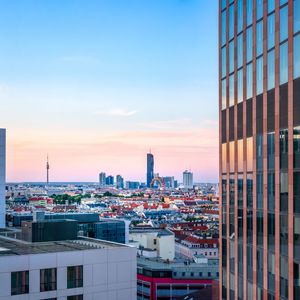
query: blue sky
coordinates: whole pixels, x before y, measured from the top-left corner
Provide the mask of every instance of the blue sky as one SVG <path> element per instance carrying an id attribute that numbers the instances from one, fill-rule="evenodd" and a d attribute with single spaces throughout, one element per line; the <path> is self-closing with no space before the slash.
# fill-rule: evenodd
<path id="1" fill-rule="evenodd" d="M 218 180 L 217 133 L 218 81 L 217 32 L 218 26 L 217 1 L 189 0 L 29 0 L 18 1 L 2 0 L 0 4 L 0 100 L 4 105 L 0 113 L 0 126 L 8 128 L 8 179 L 17 181 L 42 180 L 44 176 L 44 154 L 49 152 L 53 168 L 52 172 L 53 180 L 96 180 L 99 171 L 124 174 L 127 179 L 145 179 L 145 152 L 151 147 L 156 155 L 157 172 L 163 175 L 175 174 L 179 179 L 184 168 L 192 168 L 197 180 Z M 203 155 L 208 155 L 206 160 L 202 161 Z"/>

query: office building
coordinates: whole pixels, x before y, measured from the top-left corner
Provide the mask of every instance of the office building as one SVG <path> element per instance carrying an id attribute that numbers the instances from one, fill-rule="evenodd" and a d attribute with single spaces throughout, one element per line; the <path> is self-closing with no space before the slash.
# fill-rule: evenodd
<path id="1" fill-rule="evenodd" d="M 123 189 L 124 187 L 124 179 L 121 175 L 117 175 L 116 178 L 116 187 L 119 189 Z"/>
<path id="2" fill-rule="evenodd" d="M 17 231 L 7 229 L 0 232 L 0 261 L 1 265 L 0 274 L 0 299 L 52 299 L 63 300 L 112 299 L 127 300 L 136 299 L 136 249 L 125 245 L 76 236 L 75 220 L 43 220 L 30 222 L 36 226 L 32 226 L 28 222 L 23 226 L 21 235 L 27 238 L 26 241 L 14 238 L 18 235 Z M 65 228 L 67 223 L 74 229 L 62 232 L 61 228 Z M 31 241 L 34 236 L 38 238 L 36 243 Z M 46 224 L 50 232 L 43 230 Z"/>
<path id="3" fill-rule="evenodd" d="M 173 176 L 166 176 L 168 177 L 163 177 L 164 185 L 165 188 L 175 188 L 175 181 Z"/>
<path id="4" fill-rule="evenodd" d="M 6 130 L 4 129 L 0 129 L 0 228 L 5 228 L 5 209 L 6 211 L 5 202 L 5 192 L 6 172 Z"/>
<path id="5" fill-rule="evenodd" d="M 184 188 L 193 188 L 193 173 L 187 170 L 183 172 L 183 184 Z"/>
<path id="6" fill-rule="evenodd" d="M 300 138 L 300 0 L 221 0 L 219 10 L 220 31 L 219 36 L 219 77 L 220 161 L 220 193 L 222 197 L 220 219 L 221 223 L 220 230 L 220 299 L 300 299 Z"/>
<path id="7" fill-rule="evenodd" d="M 100 188 L 102 188 L 106 186 L 106 174 L 103 172 L 102 171 L 99 175 L 99 184 Z"/>
<path id="8" fill-rule="evenodd" d="M 154 157 L 152 153 L 148 153 L 147 156 L 147 187 L 150 187 L 151 183 L 152 179 L 153 181 L 154 175 Z"/>
<path id="9" fill-rule="evenodd" d="M 136 189 L 139 189 L 140 187 L 140 182 L 136 181 L 126 181 L 126 189 L 134 189 L 132 190 Z"/>

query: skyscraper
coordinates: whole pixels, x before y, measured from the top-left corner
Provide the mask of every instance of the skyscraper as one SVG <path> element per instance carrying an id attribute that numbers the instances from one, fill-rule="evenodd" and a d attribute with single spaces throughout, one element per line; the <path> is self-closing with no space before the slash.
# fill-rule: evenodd
<path id="1" fill-rule="evenodd" d="M 101 188 L 105 187 L 106 183 L 106 173 L 102 172 L 99 174 L 99 184 L 100 188 L 103 187 Z"/>
<path id="2" fill-rule="evenodd" d="M 193 173 L 187 170 L 186 169 L 183 173 L 183 184 L 184 188 L 193 188 Z"/>
<path id="3" fill-rule="evenodd" d="M 147 187 L 150 187 L 152 179 L 154 178 L 154 157 L 152 153 L 148 153 L 147 156 Z"/>
<path id="4" fill-rule="evenodd" d="M 121 175 L 117 175 L 116 178 L 116 187 L 119 189 L 123 189 L 124 187 L 124 179 Z"/>
<path id="5" fill-rule="evenodd" d="M 220 299 L 300 299 L 300 73 L 300 0 L 220 0 L 219 15 L 219 59 L 220 65 L 219 69 L 220 169 L 220 192 L 221 198 L 220 225 Z"/>
<path id="6" fill-rule="evenodd" d="M 0 228 L 5 228 L 5 217 L 6 213 L 5 198 L 5 191 L 6 171 L 6 130 L 4 129 L 0 129 Z"/>

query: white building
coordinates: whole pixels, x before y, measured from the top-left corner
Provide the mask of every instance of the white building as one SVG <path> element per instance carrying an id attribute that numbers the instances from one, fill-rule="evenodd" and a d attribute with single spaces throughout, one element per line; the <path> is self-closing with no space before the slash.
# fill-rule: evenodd
<path id="1" fill-rule="evenodd" d="M 54 242 L 30 243 L 0 236 L 0 300 L 10 299 L 27 300 L 47 299 L 68 300 L 131 300 L 136 299 L 136 248 L 124 245 L 85 238 L 73 240 Z"/>
<path id="2" fill-rule="evenodd" d="M 140 255 L 151 257 L 159 257 L 164 260 L 168 260 L 172 261 L 175 257 L 175 240 L 173 232 L 167 229 L 144 228 L 146 229 L 132 229 L 129 234 L 130 242 L 141 250 L 138 251 Z"/>
<path id="3" fill-rule="evenodd" d="M 183 173 L 183 184 L 184 188 L 193 188 L 193 173 L 187 170 L 186 169 Z"/>
<path id="4" fill-rule="evenodd" d="M 5 215 L 6 211 L 5 202 L 5 191 L 6 171 L 6 130 L 4 129 L 0 129 L 0 228 L 5 228 Z"/>

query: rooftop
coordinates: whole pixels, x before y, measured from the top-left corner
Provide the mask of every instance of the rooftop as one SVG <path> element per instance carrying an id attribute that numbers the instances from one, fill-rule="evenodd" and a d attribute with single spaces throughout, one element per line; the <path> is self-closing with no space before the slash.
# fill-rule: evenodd
<path id="1" fill-rule="evenodd" d="M 23 255 L 49 253 L 72 251 L 88 250 L 95 249 L 105 249 L 123 247 L 127 247 L 126 245 L 94 239 L 91 238 L 79 237 L 75 240 L 57 241 L 46 242 L 32 243 L 17 239 L 15 239 L 0 235 L 0 256 Z"/>

